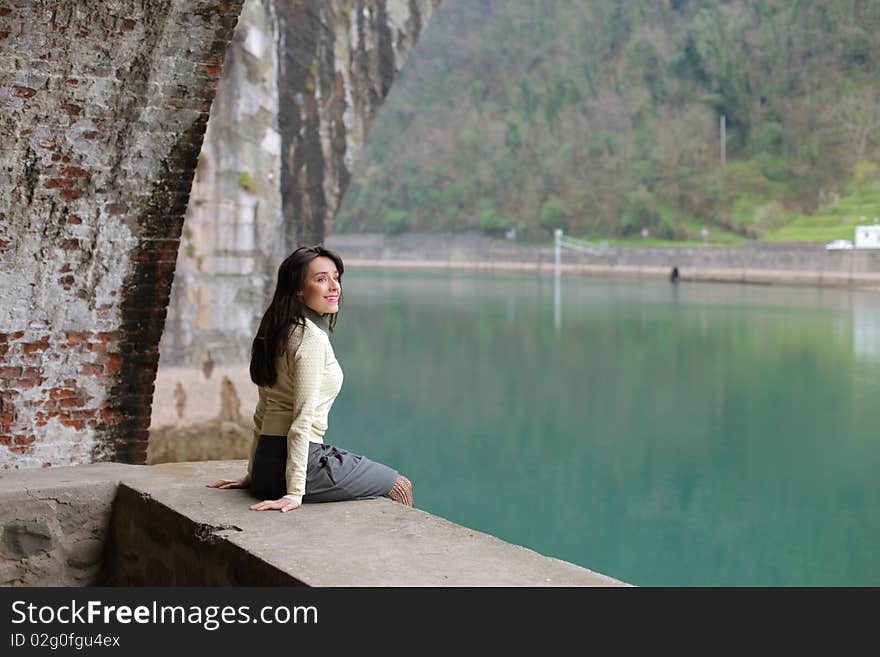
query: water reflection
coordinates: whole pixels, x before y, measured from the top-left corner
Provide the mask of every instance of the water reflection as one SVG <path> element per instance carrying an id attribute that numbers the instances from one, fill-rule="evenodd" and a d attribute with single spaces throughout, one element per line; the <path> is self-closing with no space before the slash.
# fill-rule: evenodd
<path id="1" fill-rule="evenodd" d="M 876 430 L 880 417 L 875 391 L 864 384 L 866 362 L 857 354 L 855 330 L 837 331 L 836 326 L 864 324 L 854 313 L 880 311 L 876 296 L 842 291 L 616 280 L 460 275 L 453 276 L 356 273 L 347 276 L 346 309 L 333 340 L 347 379 L 333 412 L 330 439 L 405 469 L 417 484 L 417 505 L 452 520 L 637 584 L 709 585 L 880 584 L 880 564 L 874 547 L 880 537 L 880 488 L 875 477 L 880 461 Z"/>
<path id="2" fill-rule="evenodd" d="M 554 276 L 554 327 L 558 333 L 561 328 L 561 277 L 557 275 L 558 276 Z"/>
<path id="3" fill-rule="evenodd" d="M 854 353 L 857 359 L 880 364 L 880 309 L 860 307 L 853 307 L 852 321 Z"/>

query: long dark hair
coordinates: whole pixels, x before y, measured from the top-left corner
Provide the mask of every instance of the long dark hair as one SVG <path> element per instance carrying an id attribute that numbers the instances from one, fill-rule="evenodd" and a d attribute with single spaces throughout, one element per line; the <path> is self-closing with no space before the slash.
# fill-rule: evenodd
<path id="1" fill-rule="evenodd" d="M 291 332 L 295 326 L 305 326 L 304 305 L 296 295 L 305 288 L 309 264 L 316 258 L 323 256 L 331 259 L 335 263 L 341 280 L 344 269 L 343 261 L 338 254 L 319 245 L 298 248 L 279 265 L 277 281 L 272 301 L 262 317 L 257 333 L 252 343 L 250 367 L 251 380 L 258 386 L 271 386 L 277 382 L 277 357 L 284 352 Z M 329 317 L 331 332 L 335 326 L 338 312 Z M 338 303 L 342 303 L 341 293 Z"/>

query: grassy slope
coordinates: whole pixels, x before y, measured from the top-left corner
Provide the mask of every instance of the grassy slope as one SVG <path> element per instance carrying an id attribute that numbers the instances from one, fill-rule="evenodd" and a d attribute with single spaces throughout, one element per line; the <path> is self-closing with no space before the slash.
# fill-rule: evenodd
<path id="1" fill-rule="evenodd" d="M 764 238 L 768 241 L 821 241 L 825 242 L 838 239 L 854 240 L 855 226 L 873 223 L 876 218 L 880 219 L 880 165 L 864 162 L 856 166 L 843 194 L 833 195 L 809 215 L 790 213 L 783 216 L 784 224 L 768 232 Z"/>

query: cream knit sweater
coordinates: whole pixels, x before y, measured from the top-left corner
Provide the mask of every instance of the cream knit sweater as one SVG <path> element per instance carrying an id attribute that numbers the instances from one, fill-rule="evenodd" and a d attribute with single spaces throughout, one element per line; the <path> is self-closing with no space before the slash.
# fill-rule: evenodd
<path id="1" fill-rule="evenodd" d="M 343 373 L 336 359 L 328 335 L 322 327 L 326 322 L 318 313 L 306 312 L 305 327 L 299 326 L 292 330 L 285 352 L 278 357 L 277 364 L 278 377 L 274 386 L 259 386 L 259 398 L 254 415 L 254 435 L 247 472 L 252 475 L 254 456 L 260 435 L 287 435 L 287 460 L 286 467 L 287 497 L 301 502 L 305 487 L 309 442 L 322 443 L 328 424 L 329 411 L 342 386 Z"/>

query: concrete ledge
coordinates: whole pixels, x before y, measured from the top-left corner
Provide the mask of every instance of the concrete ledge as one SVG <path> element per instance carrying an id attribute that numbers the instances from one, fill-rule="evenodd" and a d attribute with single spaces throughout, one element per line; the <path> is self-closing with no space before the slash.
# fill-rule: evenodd
<path id="1" fill-rule="evenodd" d="M 84 586 L 94 583 L 100 571 L 112 506 L 121 476 L 138 471 L 136 467 L 119 464 L 100 464 L 89 466 L 13 471 L 0 471 L 0 586 Z"/>
<path id="2" fill-rule="evenodd" d="M 140 466 L 105 464 L 7 472 L 0 475 L 0 519 L 5 561 L 0 560 L 3 585 L 48 586 L 86 584 L 152 586 L 240 585 L 387 586 L 621 586 L 620 581 L 455 524 L 437 516 L 384 499 L 326 504 L 307 504 L 291 513 L 253 512 L 247 507 L 254 500 L 247 491 L 209 489 L 204 485 L 213 479 L 239 477 L 246 465 L 244 461 L 213 461 Z M 74 533 L 87 533 L 93 553 L 97 539 L 104 547 L 88 569 L 71 579 L 67 544 L 76 544 Z M 71 524 L 70 509 L 86 506 L 92 510 L 89 521 Z M 32 526 L 37 534 L 23 540 Z M 66 517 L 67 533 L 58 519 Z M 65 503 L 51 502 L 61 494 Z"/>

